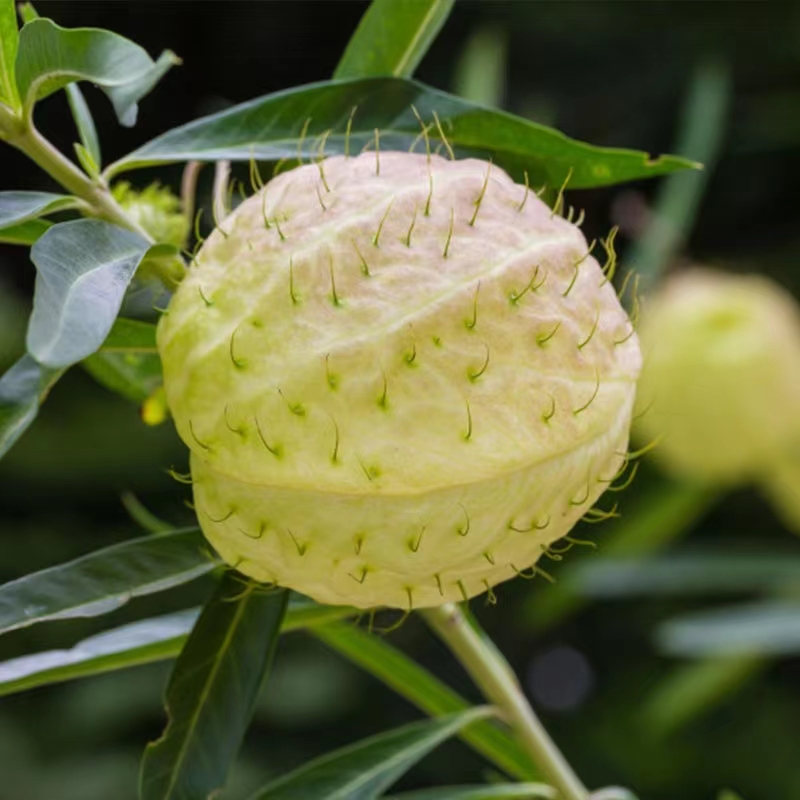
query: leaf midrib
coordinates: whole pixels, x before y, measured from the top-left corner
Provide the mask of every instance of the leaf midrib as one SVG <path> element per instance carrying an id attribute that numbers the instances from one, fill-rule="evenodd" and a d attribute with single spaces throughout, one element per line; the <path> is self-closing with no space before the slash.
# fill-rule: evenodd
<path id="1" fill-rule="evenodd" d="M 408 46 L 398 62 L 392 74 L 397 77 L 402 77 L 411 58 L 416 49 L 418 43 L 427 30 L 430 20 L 435 17 L 438 13 L 443 0 L 436 0 L 430 5 L 428 11 L 417 27 L 415 35 L 408 44 Z"/>
<path id="2" fill-rule="evenodd" d="M 198 722 L 203 712 L 206 701 L 210 693 L 225 657 L 230 647 L 232 640 L 252 596 L 253 586 L 248 586 L 243 597 L 237 605 L 237 609 L 220 647 L 216 651 L 212 668 L 205 683 L 197 704 L 195 713 L 190 717 L 190 724 L 186 729 L 189 735 L 185 736 L 184 741 L 178 752 L 164 799 L 171 797 L 185 760 Z M 166 742 L 169 733 L 168 729 L 162 741 Z"/>

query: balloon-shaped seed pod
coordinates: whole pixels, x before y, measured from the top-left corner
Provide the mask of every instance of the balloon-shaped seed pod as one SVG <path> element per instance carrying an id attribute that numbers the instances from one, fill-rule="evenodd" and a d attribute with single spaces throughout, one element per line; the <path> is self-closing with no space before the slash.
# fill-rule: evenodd
<path id="1" fill-rule="evenodd" d="M 645 360 L 638 391 L 638 430 L 643 440 L 662 437 L 654 453 L 674 475 L 727 485 L 762 478 L 780 458 L 799 427 L 800 389 L 800 310 L 790 294 L 771 281 L 759 275 L 734 275 L 695 267 L 672 277 L 644 308 L 639 332 Z"/>
<path id="2" fill-rule="evenodd" d="M 190 449 L 195 505 L 205 535 L 224 560 L 255 579 L 292 588 L 326 603 L 417 608 L 470 597 L 531 568 L 550 544 L 567 533 L 624 466 L 641 353 L 632 326 L 580 230 L 488 162 L 389 152 L 330 158 L 281 174 L 230 214 L 207 239 L 157 330 L 168 402 L 181 436 Z"/>

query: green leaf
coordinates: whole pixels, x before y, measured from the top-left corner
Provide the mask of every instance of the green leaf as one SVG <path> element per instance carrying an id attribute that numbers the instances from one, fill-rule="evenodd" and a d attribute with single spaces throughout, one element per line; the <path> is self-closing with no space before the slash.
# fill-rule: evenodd
<path id="1" fill-rule="evenodd" d="M 178 655 L 199 614 L 199 608 L 179 612 L 128 624 L 85 639 L 71 649 L 46 651 L 13 659 L 0 664 L 0 696 L 16 693 L 36 687 L 173 658 Z"/>
<path id="2" fill-rule="evenodd" d="M 595 147 L 574 140 L 557 131 L 498 110 L 485 108 L 413 81 L 395 78 L 375 78 L 362 80 L 317 83 L 272 94 L 233 107 L 166 132 L 106 169 L 106 176 L 136 168 L 179 161 L 260 160 L 296 159 L 299 155 L 316 155 L 324 134 L 326 153 L 358 152 L 367 145 L 374 146 L 375 128 L 380 129 L 380 148 L 386 150 L 404 150 L 414 143 L 422 148 L 420 124 L 411 106 L 430 124 L 437 113 L 450 145 L 461 155 L 489 156 L 500 166 L 520 176 L 524 168 L 533 184 L 562 185 L 570 174 L 569 188 L 597 187 L 697 167 L 692 161 L 672 156 L 652 157 L 637 151 Z M 435 124 L 428 133 L 434 145 L 441 141 Z M 352 113 L 349 137 L 346 130 Z"/>
<path id="3" fill-rule="evenodd" d="M 156 326 L 147 322 L 118 318 L 99 351 L 81 362 L 85 368 L 101 385 L 136 403 L 143 403 L 163 382 L 162 367 L 156 344 Z"/>
<path id="4" fill-rule="evenodd" d="M 558 794 L 554 788 L 545 784 L 527 784 L 492 784 L 477 786 L 458 786 L 430 789 L 393 795 L 386 800 L 504 800 L 508 798 L 517 798 L 521 800 L 534 800 L 539 797 L 548 800 L 557 800 Z"/>
<path id="5" fill-rule="evenodd" d="M 190 581 L 214 569 L 218 563 L 210 557 L 202 534 L 196 528 L 160 535 L 134 539 L 96 551 L 72 561 L 30 574 L 0 586 L 0 634 L 42 622 L 79 617 L 92 617 L 108 613 L 126 604 L 131 598 L 156 593 Z"/>
<path id="6" fill-rule="evenodd" d="M 93 177 L 97 177 L 101 160 L 101 154 L 99 140 L 93 118 L 82 92 L 76 83 L 70 83 L 65 88 L 69 105 L 78 131 L 82 146 L 76 145 L 76 154 L 85 170 Z M 32 4 L 26 3 L 20 6 L 20 13 L 25 23 L 40 18 Z"/>
<path id="7" fill-rule="evenodd" d="M 101 351 L 86 358 L 81 364 L 98 383 L 110 390 L 135 403 L 143 404 L 163 382 L 162 364 L 158 355 L 133 352 L 111 352 Z"/>
<path id="8" fill-rule="evenodd" d="M 71 649 L 46 651 L 0 663 L 0 696 L 16 693 L 37 687 L 176 658 L 180 653 L 199 614 L 201 609 L 189 609 L 184 611 L 139 621 L 107 631 L 84 640 Z M 281 631 L 286 633 L 331 622 L 355 614 L 350 608 L 317 605 L 304 598 L 297 600 L 292 597 Z"/>
<path id="9" fill-rule="evenodd" d="M 750 655 L 773 656 L 788 656 L 800 653 L 800 600 L 773 600 L 688 615 L 671 620 L 660 627 L 657 634 L 659 646 L 666 653 L 685 657 Z M 794 569 L 796 578 L 797 568 L 796 563 Z"/>
<path id="10" fill-rule="evenodd" d="M 73 82 L 90 81 L 104 91 L 111 101 L 121 125 L 132 126 L 136 123 L 137 102 L 147 94 L 171 67 L 180 62 L 172 52 L 166 50 L 155 63 L 143 48 L 112 32 L 92 28 L 64 29 L 48 19 L 38 18 L 26 23 L 20 32 L 16 71 L 17 86 L 28 114 L 36 101 Z"/>
<path id="11" fill-rule="evenodd" d="M 31 2 L 23 2 L 18 5 L 18 12 L 23 24 L 39 18 L 39 15 Z"/>
<path id="12" fill-rule="evenodd" d="M 148 746 L 142 762 L 140 781 L 140 800 L 198 800 L 212 796 L 224 785 L 229 769 L 237 754 L 251 719 L 258 693 L 275 651 L 289 596 L 286 590 L 263 591 L 251 583 L 245 586 L 233 573 L 226 573 L 214 595 L 203 610 L 174 668 L 166 693 L 169 721 L 162 738 Z"/>
<path id="13" fill-rule="evenodd" d="M 0 229 L 18 225 L 32 219 L 75 206 L 75 198 L 68 196 L 46 192 L 30 191 L 6 191 L 0 193 Z"/>
<path id="14" fill-rule="evenodd" d="M 506 82 L 508 67 L 508 35 L 503 27 L 486 25 L 478 29 L 469 39 L 458 61 L 454 81 L 454 90 L 456 94 L 472 102 L 487 106 L 502 106 L 506 93 Z"/>
<path id="15" fill-rule="evenodd" d="M 90 156 L 95 166 L 99 168 L 102 162 L 99 139 L 92 115 L 84 96 L 77 84 L 70 84 L 65 88 L 72 115 L 75 121 L 81 143 Z"/>
<path id="16" fill-rule="evenodd" d="M 127 491 L 122 493 L 120 499 L 125 509 L 133 520 L 145 531 L 156 534 L 168 532 L 174 528 L 174 525 L 160 518 L 153 513 L 131 492 Z"/>
<path id="17" fill-rule="evenodd" d="M 101 352 L 146 353 L 152 354 L 158 352 L 156 340 L 156 325 L 147 322 L 120 317 L 116 319 L 107 337 L 100 348 Z"/>
<path id="18" fill-rule="evenodd" d="M 730 790 L 724 790 L 718 795 L 718 800 L 743 800 L 743 798 L 738 794 Z"/>
<path id="19" fill-rule="evenodd" d="M 110 332 L 129 282 L 150 248 L 150 243 L 138 234 L 97 219 L 81 219 L 52 226 L 36 243 L 31 250 L 31 257 L 37 269 L 33 311 L 27 334 L 27 349 L 41 363 L 54 367 L 64 367 L 81 360 L 98 350 Z"/>
<path id="20" fill-rule="evenodd" d="M 436 717 L 466 710 L 471 705 L 433 675 L 383 639 L 367 633 L 354 626 L 332 625 L 314 629 L 315 636 L 355 664 L 373 675 L 424 712 Z M 541 774 L 511 736 L 488 721 L 482 721 L 463 731 L 460 736 L 467 744 L 512 777 L 527 781 L 541 779 Z"/>
<path id="21" fill-rule="evenodd" d="M 0 243 L 16 244 L 21 245 L 33 245 L 52 225 L 52 223 L 39 219 L 36 219 L 6 228 L 0 229 Z"/>
<path id="22" fill-rule="evenodd" d="M 715 61 L 703 61 L 696 69 L 685 103 L 681 128 L 676 148 L 677 153 L 701 162 L 704 166 L 703 170 L 673 175 L 661 185 L 649 223 L 643 234 L 634 244 L 626 265 L 640 277 L 640 290 L 645 293 L 653 286 L 659 276 L 685 245 L 698 213 L 705 189 L 723 145 L 728 128 L 728 114 L 733 92 L 730 70 L 726 65 Z"/>
<path id="23" fill-rule="evenodd" d="M 604 524 L 599 544 L 602 559 L 616 556 L 642 556 L 661 550 L 685 535 L 719 497 L 720 492 L 700 485 L 662 479 L 651 488 L 639 495 L 620 518 Z M 583 579 L 582 571 L 594 554 L 589 552 L 588 556 L 576 559 L 559 572 L 558 581 L 552 586 L 543 587 L 542 591 L 532 592 L 524 611 L 525 624 L 540 632 L 555 625 L 570 615 L 579 611 L 587 602 L 580 584 Z"/>
<path id="24" fill-rule="evenodd" d="M 19 36 L 16 18 L 14 0 L 0 0 L 0 101 L 13 109 L 20 107 L 15 78 L 15 62 L 17 54 Z"/>
<path id="25" fill-rule="evenodd" d="M 0 378 L 0 458 L 10 449 L 37 416 L 40 405 L 53 385 L 62 374 L 62 370 L 54 370 L 39 364 L 32 358 L 26 354 Z"/>
<path id="26" fill-rule="evenodd" d="M 343 55 L 334 74 L 334 79 L 346 79 L 381 76 L 411 77 L 444 24 L 454 5 L 454 0 L 373 0 L 362 18 Z"/>
<path id="27" fill-rule="evenodd" d="M 416 763 L 437 746 L 467 726 L 487 716 L 492 710 L 482 707 L 431 721 L 417 722 L 361 741 L 311 761 L 293 772 L 278 779 L 254 794 L 249 800 L 375 800 Z"/>
<path id="28" fill-rule="evenodd" d="M 626 597 L 648 595 L 713 595 L 754 591 L 775 591 L 796 585 L 800 567 L 800 559 L 797 555 L 753 552 L 737 554 L 726 550 L 672 554 L 653 559 L 630 558 L 626 559 L 603 558 L 592 565 L 584 561 L 576 571 L 575 579 L 579 590 L 585 595 L 593 597 Z"/>
<path id="29" fill-rule="evenodd" d="M 650 687 L 640 712 L 641 719 L 651 735 L 666 736 L 695 719 L 712 711 L 743 686 L 760 674 L 770 662 L 758 655 L 741 655 L 732 657 L 710 657 L 680 665 L 656 684 Z"/>

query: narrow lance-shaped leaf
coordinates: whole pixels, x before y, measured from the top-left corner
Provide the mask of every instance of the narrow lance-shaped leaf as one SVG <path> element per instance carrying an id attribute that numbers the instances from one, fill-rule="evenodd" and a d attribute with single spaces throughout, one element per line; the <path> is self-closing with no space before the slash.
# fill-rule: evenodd
<path id="1" fill-rule="evenodd" d="M 0 378 L 0 458 L 8 451 L 30 425 L 38 414 L 39 406 L 52 386 L 63 372 L 42 366 L 26 354 Z"/>
<path id="2" fill-rule="evenodd" d="M 0 101 L 12 108 L 18 108 L 19 102 L 15 78 L 15 63 L 17 52 L 19 35 L 17 26 L 14 0 L 0 0 Z"/>
<path id="3" fill-rule="evenodd" d="M 109 167 L 107 177 L 129 169 L 179 161 L 260 160 L 296 159 L 300 156 L 317 156 L 324 141 L 325 153 L 357 153 L 364 147 L 374 148 L 377 135 L 380 150 L 404 150 L 413 145 L 424 153 L 423 137 L 417 113 L 424 120 L 432 148 L 443 147 L 440 129 L 445 133 L 447 144 L 460 156 L 472 155 L 493 159 L 495 163 L 520 177 L 525 169 L 533 183 L 559 187 L 569 178 L 569 188 L 586 188 L 650 177 L 697 166 L 692 162 L 672 155 L 653 158 L 644 152 L 592 146 L 569 138 L 560 132 L 495 109 L 485 108 L 416 82 L 397 78 L 375 78 L 359 80 L 317 83 L 272 94 L 233 107 L 166 132 Z"/>
<path id="4" fill-rule="evenodd" d="M 37 687 L 176 658 L 180 653 L 199 614 L 199 608 L 182 611 L 131 623 L 85 639 L 71 649 L 51 650 L 24 656 L 0 663 L 0 696 L 16 693 Z M 302 599 L 291 601 L 281 631 L 285 633 L 308 628 L 338 620 L 355 614 L 354 610 L 346 607 L 321 606 Z"/>
<path id="5" fill-rule="evenodd" d="M 188 637 L 189 632 L 199 616 L 199 608 L 183 611 L 137 622 L 109 630 L 81 641 L 71 649 L 51 650 L 20 657 L 0 663 L 0 696 L 23 691 L 38 686 L 51 684 L 176 657 Z"/>
<path id="6" fill-rule="evenodd" d="M 0 229 L 0 243 L 13 244 L 29 246 L 35 243 L 53 224 L 41 219 L 34 219 L 27 222 Z"/>
<path id="7" fill-rule="evenodd" d="M 650 559 L 629 558 L 625 559 L 608 558 L 581 564 L 575 575 L 577 586 L 583 594 L 593 597 L 626 597 L 646 595 L 713 595 L 751 591 L 778 591 L 797 584 L 797 577 L 800 572 L 800 557 L 791 554 L 759 553 L 738 554 L 729 552 L 707 552 L 677 553 Z"/>
<path id="8" fill-rule="evenodd" d="M 66 87 L 66 92 L 72 115 L 75 121 L 81 143 L 91 157 L 96 167 L 100 167 L 102 160 L 99 138 L 91 112 L 83 94 L 77 84 L 71 84 Z"/>
<path id="9" fill-rule="evenodd" d="M 469 703 L 425 669 L 381 638 L 370 634 L 354 626 L 330 625 L 315 628 L 313 632 L 319 639 L 361 668 L 373 675 L 430 716 L 440 716 L 466 710 L 470 707 Z M 522 780 L 538 780 L 542 775 L 510 735 L 487 719 L 461 731 L 460 736 L 467 744 L 509 775 Z"/>
<path id="10" fill-rule="evenodd" d="M 72 197 L 48 192 L 28 191 L 5 191 L 0 193 L 0 229 L 8 228 L 45 215 L 75 206 L 76 199 Z"/>
<path id="11" fill-rule="evenodd" d="M 97 616 L 117 609 L 134 597 L 160 592 L 194 579 L 212 570 L 218 564 L 210 556 L 202 534 L 196 528 L 136 539 L 96 551 L 72 561 L 30 574 L 0 586 L 0 634 L 49 620 Z"/>
<path id="12" fill-rule="evenodd" d="M 222 787 L 249 725 L 258 693 L 273 656 L 286 610 L 288 595 L 286 590 L 264 591 L 243 582 L 232 573 L 226 573 L 214 595 L 204 609 L 175 665 L 166 693 L 169 722 L 162 738 L 148 746 L 142 764 L 140 787 L 140 800 L 198 800 L 212 796 Z"/>
<path id="13" fill-rule="evenodd" d="M 508 70 L 508 35 L 506 30 L 499 26 L 486 25 L 479 27 L 466 43 L 458 61 L 453 81 L 455 94 L 473 102 L 489 106 L 502 106 L 506 93 L 506 78 Z"/>
<path id="14" fill-rule="evenodd" d="M 682 127 L 675 151 L 703 163 L 703 170 L 672 176 L 660 186 L 650 221 L 642 236 L 636 241 L 625 265 L 640 276 L 639 290 L 645 292 L 652 288 L 659 276 L 682 249 L 695 222 L 704 191 L 723 145 L 732 95 L 732 79 L 727 66 L 714 60 L 701 62 L 696 69 L 685 103 Z"/>
<path id="15" fill-rule="evenodd" d="M 142 47 L 112 32 L 92 28 L 64 29 L 48 19 L 40 18 L 29 21 L 20 32 L 16 71 L 17 88 L 29 112 L 36 101 L 75 81 L 90 81 L 104 91 L 111 101 L 120 122 L 128 127 L 136 123 L 137 102 L 148 93 L 170 68 L 179 61 L 173 53 L 165 51 L 155 63 Z"/>
<path id="16" fill-rule="evenodd" d="M 638 717 L 645 725 L 648 732 L 660 737 L 673 734 L 676 730 L 699 717 L 712 713 L 721 704 L 762 673 L 769 664 L 769 660 L 758 655 L 745 654 L 734 656 L 712 656 L 681 663 L 648 690 L 647 696 L 638 713 Z"/>
<path id="17" fill-rule="evenodd" d="M 539 797 L 548 800 L 557 800 L 558 794 L 554 788 L 545 784 L 526 784 L 490 784 L 478 786 L 458 786 L 437 788 L 392 795 L 386 800 L 506 800 L 510 798 L 515 798 L 519 800 L 534 800 Z"/>
<path id="18" fill-rule="evenodd" d="M 293 772 L 280 778 L 254 794 L 249 800 L 375 800 L 417 762 L 437 746 L 468 725 L 486 717 L 492 710 L 481 707 L 436 720 L 414 723 L 361 741 L 311 761 Z"/>
<path id="19" fill-rule="evenodd" d="M 453 7 L 455 0 L 373 0 L 362 18 L 343 55 L 334 74 L 334 79 L 344 79 L 379 76 L 411 77 L 445 22 Z"/>
<path id="20" fill-rule="evenodd" d="M 37 268 L 34 305 L 27 336 L 28 351 L 41 363 L 55 367 L 69 366 L 98 350 L 111 330 L 131 278 L 151 247 L 150 243 L 138 234 L 96 219 L 82 219 L 53 226 L 32 246 L 31 257 Z"/>
<path id="21" fill-rule="evenodd" d="M 672 655 L 696 657 L 701 656 L 745 655 L 780 656 L 800 654 L 800 601 L 785 600 L 774 600 L 692 614 L 671 620 L 660 627 L 657 639 L 662 650 Z"/>

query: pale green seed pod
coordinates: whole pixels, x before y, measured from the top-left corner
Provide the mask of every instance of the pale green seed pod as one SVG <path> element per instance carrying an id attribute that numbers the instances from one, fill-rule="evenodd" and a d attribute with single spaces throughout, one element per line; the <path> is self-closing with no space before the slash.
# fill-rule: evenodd
<path id="1" fill-rule="evenodd" d="M 641 416 L 637 427 L 642 440 L 661 438 L 653 453 L 674 475 L 724 485 L 762 479 L 779 459 L 798 428 L 797 410 L 800 406 L 800 312 L 792 297 L 771 281 L 759 275 L 738 276 L 705 269 L 692 269 L 674 276 L 644 308 L 640 334 L 645 361 L 637 397 Z"/>
<path id="2" fill-rule="evenodd" d="M 327 603 L 413 608 L 476 595 L 534 565 L 549 544 L 564 536 L 600 495 L 624 463 L 640 355 L 631 324 L 578 229 L 497 168 L 478 160 L 450 161 L 434 156 L 385 152 L 333 158 L 281 174 L 227 217 L 207 240 L 158 327 L 167 396 L 179 433 L 191 450 L 195 504 L 205 535 L 225 560 L 255 579 L 287 586 Z"/>

